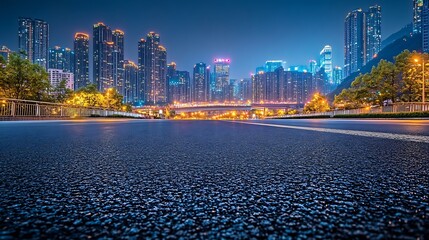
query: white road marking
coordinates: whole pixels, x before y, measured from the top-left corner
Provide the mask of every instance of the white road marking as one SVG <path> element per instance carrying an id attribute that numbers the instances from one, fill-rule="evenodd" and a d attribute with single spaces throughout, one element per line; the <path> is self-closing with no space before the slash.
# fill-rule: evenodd
<path id="1" fill-rule="evenodd" d="M 270 127 L 284 128 L 302 130 L 322 132 L 329 133 L 343 134 L 348 135 L 368 137 L 388 139 L 405 141 L 414 142 L 425 143 L 429 143 L 429 136 L 422 136 L 402 134 L 387 133 L 379 132 L 362 131 L 350 130 L 335 129 L 327 128 L 321 128 L 305 127 L 285 125 L 271 124 L 259 123 L 251 122 L 233 121 L 229 122 L 235 123 L 253 125 L 263 126 Z"/>

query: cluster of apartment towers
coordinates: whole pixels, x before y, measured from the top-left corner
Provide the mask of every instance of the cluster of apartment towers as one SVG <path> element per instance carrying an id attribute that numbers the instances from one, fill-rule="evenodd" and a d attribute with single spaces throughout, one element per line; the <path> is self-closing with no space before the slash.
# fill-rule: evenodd
<path id="1" fill-rule="evenodd" d="M 305 103 L 316 92 L 327 94 L 336 88 L 344 78 L 359 70 L 367 63 L 376 57 L 381 49 L 381 7 L 375 4 L 366 11 L 359 9 L 349 12 L 345 19 L 344 38 L 344 68 L 334 67 L 332 59 L 332 46 L 326 45 L 321 52 L 319 61 L 311 60 L 308 66 L 292 66 L 286 69 L 286 61 L 267 61 L 263 67 L 258 67 L 251 78 L 235 80 L 230 78 L 230 59 L 214 59 L 213 67 L 202 62 L 195 64 L 192 75 L 187 71 L 178 71 L 174 62 L 167 64 L 167 50 L 161 44 L 159 34 L 152 32 L 138 42 L 138 64 L 124 58 L 124 32 L 120 30 L 113 30 L 102 22 L 93 25 L 93 76 L 91 81 L 89 74 L 89 46 L 90 36 L 85 33 L 76 33 L 74 39 L 74 49 L 55 47 L 49 49 L 49 24 L 42 20 L 27 18 L 19 18 L 18 40 L 19 50 L 26 58 L 48 70 L 50 81 L 54 85 L 65 79 L 69 88 L 76 90 L 94 82 L 100 92 L 114 87 L 124 98 L 124 102 L 136 105 L 149 105 L 173 103 L 241 101 L 266 102 L 288 102 Z M 422 34 L 424 51 L 429 50 L 429 0 L 413 0 L 414 5 L 413 34 Z M 10 52 L 9 48 L 1 47 L 0 54 L 6 58 Z"/>

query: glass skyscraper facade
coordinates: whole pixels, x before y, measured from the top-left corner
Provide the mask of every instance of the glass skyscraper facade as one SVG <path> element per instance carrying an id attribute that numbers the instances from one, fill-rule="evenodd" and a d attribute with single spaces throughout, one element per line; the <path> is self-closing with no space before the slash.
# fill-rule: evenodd
<path id="1" fill-rule="evenodd" d="M 99 91 L 103 92 L 110 88 L 115 88 L 120 94 L 124 94 L 124 79 L 123 75 L 124 69 L 124 32 L 120 30 L 116 30 L 112 31 L 110 27 L 101 22 L 93 25 L 93 80 Z"/>
<path id="2" fill-rule="evenodd" d="M 145 39 L 140 39 L 138 46 L 138 61 L 140 82 L 144 87 L 140 91 L 140 101 L 146 104 L 164 104 L 168 102 L 167 63 L 167 49 L 160 45 L 160 35 L 154 32 L 150 32 Z"/>
<path id="3" fill-rule="evenodd" d="M 328 45 L 327 45 L 321 50 L 320 55 L 320 67 L 323 67 L 325 70 L 326 75 L 327 73 L 327 78 L 328 84 L 333 84 L 333 71 L 332 52 L 332 47 Z"/>
<path id="4" fill-rule="evenodd" d="M 413 0 L 413 34 L 417 34 L 422 33 L 423 12 L 424 8 L 424 0 Z"/>
<path id="5" fill-rule="evenodd" d="M 75 52 L 74 61 L 74 86 L 75 90 L 86 86 L 90 84 L 89 73 L 89 35 L 84 33 L 76 33 L 74 39 L 74 54 Z"/>
<path id="6" fill-rule="evenodd" d="M 355 10 L 347 14 L 345 21 L 345 29 L 344 40 L 345 44 L 344 49 L 345 49 L 344 64 L 344 77 L 347 77 L 351 74 L 358 71 L 367 63 L 375 57 L 381 49 L 381 7 L 377 5 L 370 7 L 368 12 L 365 12 L 361 9 Z"/>
<path id="7" fill-rule="evenodd" d="M 58 46 L 54 46 L 56 47 L 50 49 L 49 52 L 49 68 L 52 69 L 60 69 L 64 71 L 65 72 L 69 72 L 74 73 L 74 54 L 75 56 L 74 51 L 73 51 L 69 48 L 62 48 Z"/>
<path id="8" fill-rule="evenodd" d="M 216 101 L 223 102 L 227 100 L 228 100 L 229 93 L 230 71 L 230 59 L 215 59 L 214 62 L 214 67 L 213 72 L 214 78 L 212 84 L 212 101 Z"/>
<path id="9" fill-rule="evenodd" d="M 375 5 L 370 7 L 368 12 L 366 14 L 366 32 L 367 30 L 366 39 L 366 63 L 367 63 L 378 56 L 376 55 L 380 52 L 382 39 L 381 38 L 381 7 L 377 5 Z"/>
<path id="10" fill-rule="evenodd" d="M 18 18 L 18 44 L 19 52 L 23 52 L 24 58 L 29 60 L 33 63 L 41 66 L 45 69 L 48 69 L 49 53 L 49 27 L 48 23 L 44 21 L 39 19 L 23 18 Z"/>
<path id="11" fill-rule="evenodd" d="M 208 102 L 209 100 L 210 78 L 210 68 L 204 63 L 200 62 L 200 63 L 195 64 L 193 71 L 192 91 L 192 101 L 195 102 Z"/>
<path id="12" fill-rule="evenodd" d="M 124 75 L 123 73 L 124 81 L 124 95 L 123 93 L 124 101 L 125 103 L 129 103 L 134 104 L 138 102 L 138 90 L 140 86 L 139 87 L 138 74 L 138 65 L 133 62 L 129 60 L 124 60 Z"/>

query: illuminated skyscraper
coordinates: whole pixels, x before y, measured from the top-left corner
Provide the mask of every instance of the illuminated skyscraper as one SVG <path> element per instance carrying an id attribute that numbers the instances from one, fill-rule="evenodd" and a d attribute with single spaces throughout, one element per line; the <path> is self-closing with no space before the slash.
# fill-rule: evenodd
<path id="1" fill-rule="evenodd" d="M 114 43 L 113 52 L 113 84 L 116 88 L 119 94 L 124 95 L 125 93 L 124 84 L 124 32 L 120 30 L 114 30 L 112 33 L 112 42 Z"/>
<path id="2" fill-rule="evenodd" d="M 337 66 L 335 68 L 334 66 L 333 75 L 333 79 L 334 87 L 336 87 L 342 83 L 343 77 L 343 69 L 341 67 Z"/>
<path id="3" fill-rule="evenodd" d="M 417 34 L 422 33 L 422 26 L 423 16 L 424 4 L 424 0 L 413 0 L 413 34 Z"/>
<path id="4" fill-rule="evenodd" d="M 137 90 L 139 86 L 138 83 L 138 66 L 133 62 L 129 60 L 124 60 L 124 94 L 123 93 L 124 101 L 125 103 L 129 103 L 134 104 L 138 102 L 138 90 Z"/>
<path id="5" fill-rule="evenodd" d="M 366 60 L 365 64 L 375 58 L 380 51 L 381 49 L 381 7 L 377 5 L 375 5 L 370 7 L 368 12 L 366 14 L 366 26 L 367 30 L 366 37 Z"/>
<path id="6" fill-rule="evenodd" d="M 421 31 L 422 33 L 423 51 L 427 53 L 429 52 L 429 0 L 423 0 L 423 4 L 422 21 L 422 29 Z"/>
<path id="7" fill-rule="evenodd" d="M 320 53 L 320 67 L 325 69 L 325 73 L 327 74 L 327 79 L 329 84 L 332 84 L 333 82 L 333 72 L 332 53 L 332 47 L 328 45 L 326 45 L 322 50 Z"/>
<path id="8" fill-rule="evenodd" d="M 50 49 L 49 52 L 49 68 L 52 69 L 60 69 L 66 72 L 74 73 L 74 51 L 68 48 L 62 48 L 58 46 L 54 46 L 56 47 Z"/>
<path id="9" fill-rule="evenodd" d="M 110 88 L 115 88 L 120 94 L 124 94 L 124 76 L 123 78 L 124 70 L 124 32 L 120 30 L 112 30 L 102 22 L 94 24 L 93 31 L 93 71 L 94 81 L 97 85 L 98 90 L 102 92 Z"/>
<path id="10" fill-rule="evenodd" d="M 102 92 L 109 88 L 113 86 L 112 60 L 112 53 L 111 53 L 113 45 L 112 40 L 112 32 L 110 28 L 103 23 L 99 22 L 101 23 L 94 24 L 93 29 L 93 80 L 96 85 L 98 90 Z"/>
<path id="11" fill-rule="evenodd" d="M 310 60 L 309 63 L 309 72 L 313 74 L 314 75 L 316 74 L 319 68 L 319 66 L 316 60 Z"/>
<path id="12" fill-rule="evenodd" d="M 160 45 L 160 37 L 158 33 L 150 32 L 145 39 L 141 39 L 139 43 L 138 55 L 139 57 L 139 67 L 140 81 L 144 86 L 140 99 L 147 104 L 163 104 L 167 103 L 167 72 L 167 53 L 165 48 Z"/>
<path id="13" fill-rule="evenodd" d="M 365 14 L 362 9 L 358 9 L 349 13 L 346 18 L 345 23 L 345 61 L 344 72 L 346 77 L 355 72 L 360 70 L 364 64 L 365 60 L 365 56 L 366 28 L 365 29 L 366 21 Z"/>
<path id="14" fill-rule="evenodd" d="M 277 69 L 281 67 L 283 67 L 283 69 L 286 69 L 286 62 L 281 60 L 268 60 L 270 61 L 266 61 L 265 66 L 265 72 L 273 72 Z"/>
<path id="15" fill-rule="evenodd" d="M 74 86 L 75 90 L 86 86 L 90 83 L 89 76 L 89 38 L 88 34 L 82 33 L 76 33 L 74 41 L 74 54 L 75 52 L 74 60 Z"/>
<path id="16" fill-rule="evenodd" d="M 230 69 L 230 59 L 215 59 L 214 62 L 214 77 L 212 87 L 212 101 L 216 101 L 223 102 L 227 100 L 229 92 Z"/>
<path id="17" fill-rule="evenodd" d="M 74 50 L 75 54 L 74 59 L 74 84 L 75 90 L 86 86 L 90 84 L 89 75 L 89 35 L 84 33 L 76 33 L 74 41 Z"/>
<path id="18" fill-rule="evenodd" d="M 361 9 L 354 10 L 348 14 L 345 20 L 345 54 L 344 77 L 347 77 L 351 74 L 359 70 L 367 63 L 377 56 L 378 53 L 381 49 L 381 6 L 376 5 L 369 8 L 368 12 L 365 12 Z"/>
<path id="19" fill-rule="evenodd" d="M 197 63 L 194 67 L 193 74 L 193 78 L 191 95 L 192 101 L 197 102 L 208 102 L 209 100 L 210 74 L 210 68 L 205 65 L 207 64 L 200 62 L 202 63 Z"/>
<path id="20" fill-rule="evenodd" d="M 37 19 L 25 18 L 19 18 L 18 23 L 19 24 L 18 31 L 18 43 L 19 51 L 24 53 L 24 57 L 29 60 L 33 63 L 41 66 L 46 69 L 48 68 L 49 48 L 49 27 L 48 23 L 42 20 Z"/>

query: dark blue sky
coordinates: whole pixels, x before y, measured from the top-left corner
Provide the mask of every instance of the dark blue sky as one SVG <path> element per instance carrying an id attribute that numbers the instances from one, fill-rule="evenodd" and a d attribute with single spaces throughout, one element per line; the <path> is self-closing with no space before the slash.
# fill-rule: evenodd
<path id="1" fill-rule="evenodd" d="M 231 57 L 231 78 L 246 78 L 255 68 L 270 59 L 281 59 L 287 61 L 288 65 L 306 64 L 309 59 L 316 58 L 324 45 L 329 44 L 333 46 L 335 65 L 343 66 L 343 22 L 348 11 L 358 8 L 366 9 L 376 3 L 382 6 L 383 15 L 382 32 L 384 39 L 412 21 L 412 0 L 242 0 L 141 0 L 137 1 L 117 0 L 113 1 L 85 0 L 58 0 L 54 1 L 32 0 L 1 0 L 0 29 L 0 45 L 5 45 L 13 50 L 17 50 L 17 20 L 19 16 L 38 18 L 46 20 L 50 25 L 50 46 L 58 45 L 72 48 L 74 33 L 80 31 L 92 34 L 92 24 L 101 21 L 110 26 L 125 31 L 126 37 L 126 58 L 137 61 L 137 41 L 151 31 L 155 31 L 161 34 L 161 42 L 168 49 L 168 62 L 175 61 L 180 70 L 192 71 L 193 65 L 198 62 L 203 61 L 211 64 L 215 57 Z"/>

